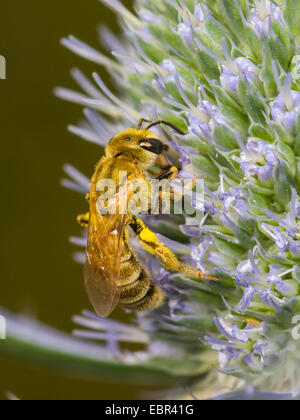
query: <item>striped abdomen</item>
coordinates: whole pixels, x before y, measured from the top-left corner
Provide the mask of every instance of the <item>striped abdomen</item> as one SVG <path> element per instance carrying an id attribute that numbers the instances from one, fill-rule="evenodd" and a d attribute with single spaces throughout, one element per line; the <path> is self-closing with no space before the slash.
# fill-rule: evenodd
<path id="1" fill-rule="evenodd" d="M 148 274 L 144 269 L 138 259 L 135 253 L 130 248 L 126 241 L 123 245 L 123 249 L 121 263 L 120 284 L 121 288 L 120 303 L 125 308 L 135 311 L 145 311 L 152 310 L 159 306 L 163 299 L 163 291 L 156 285 Z"/>

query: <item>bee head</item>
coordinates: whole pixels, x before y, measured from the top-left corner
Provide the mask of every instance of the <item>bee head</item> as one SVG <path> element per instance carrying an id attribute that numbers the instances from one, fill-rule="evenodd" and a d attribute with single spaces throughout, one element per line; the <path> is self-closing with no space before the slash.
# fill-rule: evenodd
<path id="1" fill-rule="evenodd" d="M 148 169 L 154 164 L 158 156 L 164 151 L 168 150 L 168 146 L 164 144 L 162 140 L 155 134 L 149 130 L 141 129 L 136 129 L 130 128 L 111 139 L 106 149 L 106 155 L 112 157 L 117 158 L 121 156 L 125 156 L 139 163 L 143 168 Z"/>

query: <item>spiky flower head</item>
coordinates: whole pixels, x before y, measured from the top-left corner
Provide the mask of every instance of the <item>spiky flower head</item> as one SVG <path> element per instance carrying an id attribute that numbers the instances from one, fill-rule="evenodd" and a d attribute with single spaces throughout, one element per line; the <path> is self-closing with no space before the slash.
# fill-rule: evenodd
<path id="1" fill-rule="evenodd" d="M 295 316 L 300 315 L 300 176 L 300 70 L 298 57 L 300 34 L 300 0 L 273 1 L 269 0 L 136 0 L 134 14 L 118 0 L 102 0 L 120 16 L 125 39 L 116 38 L 107 28 L 100 30 L 101 39 L 112 55 L 106 57 L 73 37 L 63 40 L 64 45 L 84 57 L 107 69 L 118 89 L 118 94 L 112 94 L 96 72 L 92 80 L 76 69 L 71 73 L 81 89 L 80 94 L 59 88 L 58 95 L 84 106 L 86 121 L 81 127 L 70 126 L 71 131 L 102 146 L 120 129 L 135 124 L 140 117 L 162 118 L 173 122 L 188 134 L 173 142 L 181 160 L 183 178 L 196 173 L 204 182 L 205 201 L 197 200 L 192 204 L 205 215 L 199 224 L 191 223 L 190 216 L 185 221 L 172 216 L 162 222 L 150 217 L 148 221 L 165 235 L 166 244 L 201 270 L 219 276 L 219 283 L 195 281 L 180 275 L 154 269 L 154 276 L 165 288 L 168 298 L 164 306 L 157 311 L 137 316 L 134 327 L 110 325 L 100 320 L 80 318 L 79 322 L 94 329 L 111 332 L 116 340 L 126 341 L 130 338 L 147 343 L 146 351 L 122 354 L 124 365 L 141 358 L 148 366 L 160 366 L 168 373 L 189 380 L 206 373 L 206 381 L 201 385 L 216 392 L 225 389 L 243 389 L 249 384 L 260 391 L 277 392 L 291 392 L 300 386 L 300 346 Z M 75 179 L 68 185 L 85 193 L 88 181 L 69 167 L 69 174 Z"/>

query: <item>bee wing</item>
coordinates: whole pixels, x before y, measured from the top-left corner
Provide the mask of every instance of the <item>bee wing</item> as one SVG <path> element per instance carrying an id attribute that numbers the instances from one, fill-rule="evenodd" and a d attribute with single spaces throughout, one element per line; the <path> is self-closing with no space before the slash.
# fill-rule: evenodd
<path id="1" fill-rule="evenodd" d="M 90 217 L 85 269 L 84 271 L 85 285 L 90 301 L 98 315 L 102 317 L 107 317 L 114 309 L 119 302 L 120 294 L 119 280 L 120 276 L 121 256 L 121 248 L 127 215 L 113 214 L 101 215 L 97 208 L 96 197 L 96 192 L 92 192 L 90 198 Z"/>

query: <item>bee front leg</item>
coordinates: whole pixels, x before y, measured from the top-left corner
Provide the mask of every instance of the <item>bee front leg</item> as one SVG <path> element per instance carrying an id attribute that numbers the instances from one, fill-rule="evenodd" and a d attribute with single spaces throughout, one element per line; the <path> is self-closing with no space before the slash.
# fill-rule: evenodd
<path id="1" fill-rule="evenodd" d="M 158 201 L 157 205 L 154 211 L 159 214 L 169 214 L 170 208 L 170 204 L 182 200 L 183 194 L 179 192 L 175 191 L 173 187 L 168 187 L 165 191 L 163 186 L 162 188 L 158 193 L 157 197 Z M 178 173 L 178 168 L 174 166 L 170 166 L 163 171 L 155 178 L 155 182 L 167 180 L 170 183 L 177 177 Z M 152 206 L 152 202 L 149 210 L 149 214 L 157 214 L 157 213 L 152 213 L 153 209 Z"/>
<path id="2" fill-rule="evenodd" d="M 198 271 L 194 268 L 178 260 L 176 256 L 163 244 L 159 241 L 157 237 L 150 229 L 145 226 L 143 222 L 134 216 L 131 217 L 130 225 L 134 232 L 137 234 L 141 244 L 144 248 L 147 251 L 151 254 L 156 256 L 167 270 L 178 272 L 191 276 L 211 280 L 217 280 L 219 279 L 209 276 L 208 276 L 203 273 Z"/>
<path id="3" fill-rule="evenodd" d="M 178 173 L 179 172 L 177 167 L 173 166 L 170 166 L 170 167 L 161 172 L 156 178 L 157 180 L 161 180 L 165 179 L 171 182 L 177 177 Z"/>
<path id="4" fill-rule="evenodd" d="M 161 189 L 158 196 L 159 204 L 159 214 L 164 214 L 164 209 L 170 209 L 169 203 L 176 203 L 183 199 L 185 193 L 171 187 L 167 190 Z M 162 181 L 167 180 L 168 182 L 172 182 L 176 178 L 178 174 L 178 170 L 175 166 L 171 166 L 163 171 L 160 175 L 155 178 L 155 181 Z M 188 189 L 192 189 L 196 186 L 198 177 L 194 174 L 194 180 L 187 185 L 184 185 L 184 188 Z M 150 207 L 149 214 L 156 214 L 151 212 L 152 210 Z M 165 214 L 169 214 L 167 211 Z"/>
<path id="5" fill-rule="evenodd" d="M 77 222 L 78 222 L 81 227 L 82 225 L 82 227 L 87 229 L 89 225 L 89 213 L 85 213 L 87 214 L 82 214 L 77 217 Z"/>

